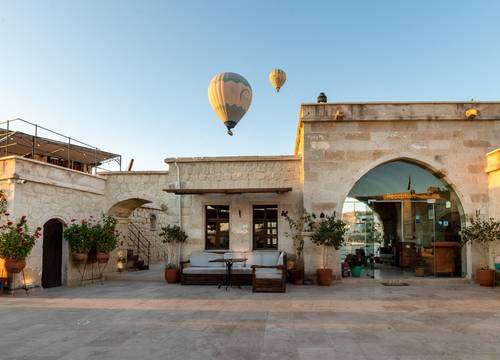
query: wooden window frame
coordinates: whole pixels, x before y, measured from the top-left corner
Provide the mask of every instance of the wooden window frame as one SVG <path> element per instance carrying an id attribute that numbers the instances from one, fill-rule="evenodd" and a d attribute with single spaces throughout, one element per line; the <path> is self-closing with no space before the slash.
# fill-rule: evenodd
<path id="1" fill-rule="evenodd" d="M 230 219 L 230 206 L 223 204 L 216 205 L 208 204 L 204 204 L 205 228 L 205 250 L 230 250 L 230 228 L 231 224 Z M 228 223 L 228 229 L 227 233 L 228 237 L 228 242 L 227 247 L 209 247 L 208 236 L 208 222 L 216 222 L 216 235 L 215 233 L 216 240 L 220 238 L 220 234 L 225 232 L 220 232 L 220 223 Z M 207 215 L 207 211 L 209 206 L 217 209 L 217 218 L 209 218 Z M 219 216 L 219 212 L 218 208 L 222 207 L 227 208 L 229 214 L 229 218 L 223 218 Z"/>
<path id="2" fill-rule="evenodd" d="M 279 247 L 279 204 L 252 204 L 252 246 L 253 250 L 277 250 Z M 269 236 L 267 233 L 268 228 L 267 224 L 268 220 L 275 220 L 276 226 L 276 234 L 274 235 L 276 239 L 276 246 L 271 246 L 257 247 L 257 241 L 255 231 L 255 224 L 264 222 L 264 231 L 268 237 Z M 255 208 L 264 208 L 265 212 L 264 219 L 255 219 Z M 267 208 L 276 208 L 276 218 L 268 219 L 267 212 L 268 214 Z"/>

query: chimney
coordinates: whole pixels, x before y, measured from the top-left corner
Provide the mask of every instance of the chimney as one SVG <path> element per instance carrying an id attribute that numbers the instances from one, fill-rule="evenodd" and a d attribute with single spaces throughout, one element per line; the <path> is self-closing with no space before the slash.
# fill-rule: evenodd
<path id="1" fill-rule="evenodd" d="M 321 92 L 317 98 L 317 103 L 327 103 L 327 97 L 324 92 Z"/>

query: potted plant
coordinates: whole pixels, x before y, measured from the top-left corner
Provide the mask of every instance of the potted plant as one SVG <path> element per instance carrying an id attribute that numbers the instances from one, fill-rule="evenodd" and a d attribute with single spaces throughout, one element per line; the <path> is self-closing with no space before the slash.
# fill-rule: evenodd
<path id="1" fill-rule="evenodd" d="M 177 225 L 172 225 L 168 224 L 166 227 L 162 227 L 162 232 L 158 235 L 163 239 L 161 240 L 166 246 L 166 258 L 165 275 L 165 279 L 167 283 L 178 283 L 180 280 L 179 260 L 176 256 L 176 254 L 180 254 L 180 250 L 181 244 L 185 242 L 188 237 L 186 233 Z"/>
<path id="2" fill-rule="evenodd" d="M 26 216 L 22 216 L 18 221 L 13 221 L 9 219 L 9 213 L 4 213 L 6 220 L 0 227 L 0 258 L 5 259 L 5 267 L 8 273 L 18 273 L 22 271 L 26 265 L 25 259 L 29 254 L 34 246 L 36 241 L 41 235 L 41 228 L 38 226 L 34 233 L 31 233 L 27 224 L 27 220 Z"/>
<path id="3" fill-rule="evenodd" d="M 415 276 L 418 277 L 424 277 L 427 266 L 426 262 L 424 260 L 420 259 L 418 259 L 415 264 Z"/>
<path id="4" fill-rule="evenodd" d="M 352 257 L 351 264 L 351 271 L 352 277 L 361 277 L 363 261 L 362 262 L 362 258 L 360 255 L 356 255 Z"/>
<path id="5" fill-rule="evenodd" d="M 476 281 L 482 286 L 494 286 L 495 282 L 495 271 L 489 268 L 489 244 L 496 241 L 500 241 L 500 222 L 496 221 L 492 218 L 485 220 L 480 218 L 478 211 L 475 217 L 471 217 L 470 224 L 462 229 L 461 236 L 462 234 L 461 243 L 462 246 L 468 243 L 476 245 L 483 258 L 483 263 L 476 273 Z"/>
<path id="6" fill-rule="evenodd" d="M 304 247 L 304 233 L 308 233 L 312 231 L 316 218 L 315 214 L 311 214 L 304 210 L 299 218 L 295 219 L 289 216 L 288 211 L 285 210 L 281 212 L 281 216 L 285 218 L 289 225 L 290 231 L 285 233 L 285 235 L 292 238 L 295 251 L 295 260 L 289 270 L 290 276 L 290 281 L 295 284 L 300 284 L 303 280 L 303 260 L 302 256 Z"/>
<path id="7" fill-rule="evenodd" d="M 326 215 L 327 216 L 322 216 L 311 237 L 311 241 L 316 245 L 322 247 L 322 268 L 318 269 L 316 273 L 317 275 L 318 284 L 324 286 L 330 285 L 332 280 L 332 269 L 328 267 L 329 251 L 332 247 L 336 250 L 339 250 L 344 243 L 344 238 L 348 228 L 347 224 L 342 219 L 336 219 L 336 213 L 334 212 L 332 216 Z"/>
<path id="8" fill-rule="evenodd" d="M 88 253 L 92 246 L 92 228 L 89 222 L 82 220 L 79 224 L 73 219 L 68 227 L 66 224 L 63 234 L 64 234 L 64 238 L 68 241 L 69 246 L 72 256 L 73 261 L 78 264 L 86 263 L 88 259 Z"/>
<path id="9" fill-rule="evenodd" d="M 109 260 L 110 254 L 117 246 L 119 234 L 116 229 L 117 220 L 113 217 L 109 215 L 103 215 L 101 221 L 94 224 L 92 228 L 92 234 L 95 245 L 96 254 L 96 258 L 98 263 L 107 263 Z"/>

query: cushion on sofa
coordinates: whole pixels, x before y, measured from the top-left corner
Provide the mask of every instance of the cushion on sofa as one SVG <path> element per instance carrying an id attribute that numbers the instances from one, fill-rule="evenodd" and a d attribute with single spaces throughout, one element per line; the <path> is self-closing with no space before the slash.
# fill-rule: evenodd
<path id="1" fill-rule="evenodd" d="M 262 253 L 262 261 L 261 265 L 270 266 L 275 266 L 277 265 L 280 254 L 279 252 L 265 252 L 267 253 Z"/>
<path id="2" fill-rule="evenodd" d="M 245 267 L 250 267 L 253 265 L 262 265 L 262 258 L 261 254 L 257 253 L 247 253 L 246 256 L 247 260 L 245 264 Z"/>
<path id="3" fill-rule="evenodd" d="M 272 269 L 267 268 L 263 269 L 256 269 L 255 274 L 255 278 L 260 279 L 281 279 L 283 275 L 282 271 L 277 269 Z"/>
<path id="4" fill-rule="evenodd" d="M 226 273 L 226 269 L 222 267 L 217 268 L 215 267 L 188 267 L 183 269 L 182 273 L 185 274 L 224 274 Z"/>
<path id="5" fill-rule="evenodd" d="M 285 252 L 283 251 L 281 252 L 280 253 L 278 260 L 277 265 L 284 265 L 284 258 Z"/>
<path id="6" fill-rule="evenodd" d="M 211 260 L 223 258 L 223 254 L 219 254 L 210 252 L 193 252 L 190 256 L 190 267 L 207 267 L 224 268 L 225 264 L 222 262 L 210 262 Z"/>

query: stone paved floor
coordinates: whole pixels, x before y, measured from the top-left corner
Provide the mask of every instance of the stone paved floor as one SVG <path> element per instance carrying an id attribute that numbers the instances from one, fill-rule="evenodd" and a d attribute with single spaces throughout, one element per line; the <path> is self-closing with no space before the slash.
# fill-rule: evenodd
<path id="1" fill-rule="evenodd" d="M 330 359 L 451 359 L 500 359 L 500 288 L 486 288 L 465 284 L 413 285 L 406 287 L 386 287 L 372 281 L 342 283 L 326 288 L 314 286 L 290 286 L 287 294 L 253 294 L 250 288 L 234 288 L 227 292 L 212 286 L 191 286 L 169 285 L 159 282 L 115 282 L 98 285 L 89 285 L 78 288 L 57 288 L 14 298 L 7 296 L 0 297 L 0 360 L 27 359 L 33 360 L 62 359 L 74 360 L 83 359 L 185 359 L 189 360 L 206 359 Z"/>

